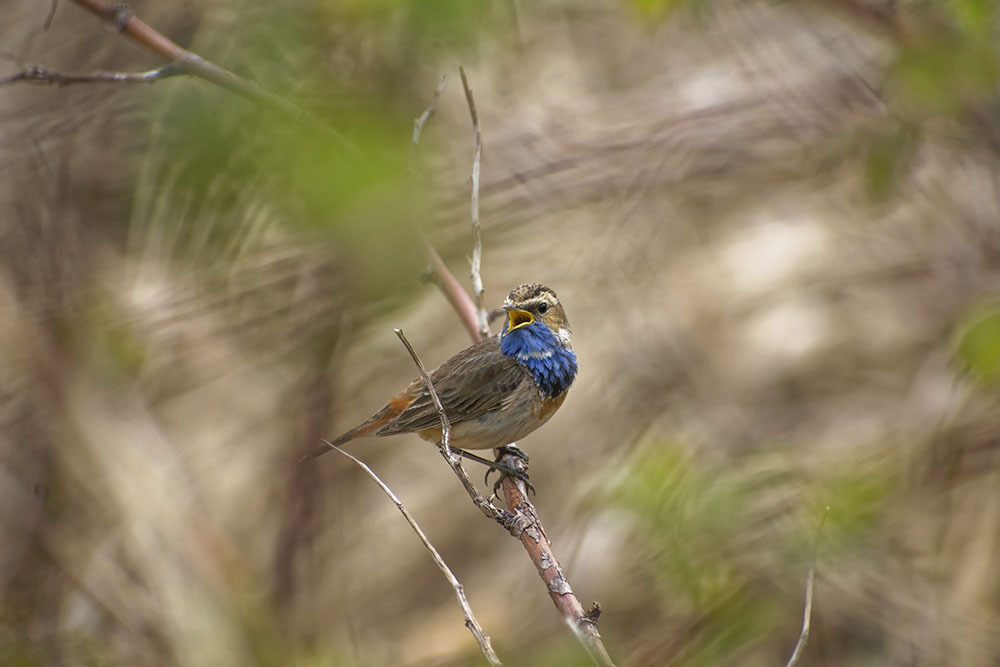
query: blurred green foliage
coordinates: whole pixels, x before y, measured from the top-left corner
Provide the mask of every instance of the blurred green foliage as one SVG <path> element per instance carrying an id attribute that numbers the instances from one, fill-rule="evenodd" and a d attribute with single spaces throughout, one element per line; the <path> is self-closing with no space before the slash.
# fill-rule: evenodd
<path id="1" fill-rule="evenodd" d="M 322 5 L 327 17 L 341 23 L 346 19 L 364 23 L 374 22 L 382 28 L 376 38 L 380 50 L 397 53 L 401 50 L 422 57 L 427 63 L 444 54 L 453 57 L 462 55 L 492 28 L 493 11 L 498 7 L 504 10 L 504 5 L 495 3 L 468 2 L 464 0 L 350 0 L 344 1 L 328 0 Z"/>
<path id="2" fill-rule="evenodd" d="M 877 468 L 868 470 L 860 466 L 851 469 L 831 471 L 827 477 L 811 485 L 807 504 L 810 516 L 826 516 L 823 526 L 821 540 L 824 555 L 831 556 L 841 554 L 848 556 L 855 550 L 864 550 L 883 517 L 887 501 L 893 489 L 893 479 L 888 472 Z"/>
<path id="3" fill-rule="evenodd" d="M 983 118 L 991 117 L 1000 97 L 1000 25 L 996 22 L 997 6 L 996 0 L 947 0 L 943 2 L 915 3 L 899 10 L 894 19 L 897 30 L 894 35 L 895 56 L 886 81 L 887 100 L 890 104 L 890 124 L 886 131 L 876 135 L 868 150 L 867 175 L 870 194 L 882 200 L 891 192 L 900 171 L 915 148 L 927 122 L 945 120 L 972 126 L 965 140 L 981 143 L 981 131 L 976 128 Z"/>
<path id="4" fill-rule="evenodd" d="M 629 0 L 629 4 L 635 9 L 644 20 L 656 21 L 664 19 L 677 10 L 685 10 L 697 15 L 704 10 L 711 4 L 711 0 Z"/>
<path id="5" fill-rule="evenodd" d="M 489 3 L 440 0 L 432 2 L 386 0 L 379 2 L 326 3 L 296 12 L 286 5 L 249 7 L 238 15 L 230 32 L 205 31 L 195 46 L 203 54 L 227 53 L 219 61 L 278 95 L 295 101 L 357 148 L 347 148 L 338 137 L 262 109 L 230 93 L 188 81 L 156 89 L 163 116 L 156 129 L 159 150 L 143 155 L 146 189 L 157 193 L 137 217 L 149 236 L 170 255 L 225 274 L 227 262 L 245 253 L 249 243 L 272 243 L 282 239 L 308 239 L 345 268 L 355 300 L 404 300 L 426 263 L 419 245 L 419 232 L 436 222 L 427 203 L 433 196 L 426 181 L 416 182 L 411 170 L 411 135 L 413 119 L 428 104 L 437 75 L 434 63 L 454 61 L 488 36 L 495 17 Z M 267 233 L 247 213 L 266 210 Z"/>
<path id="6" fill-rule="evenodd" d="M 870 136 L 867 145 L 867 157 L 865 167 L 866 179 L 869 194 L 874 200 L 884 201 L 892 194 L 901 171 L 905 169 L 907 160 L 912 154 L 919 135 L 919 127 L 908 123 L 901 123 L 884 131 Z"/>
<path id="7" fill-rule="evenodd" d="M 498 654 L 505 664 L 522 665 L 529 667 L 549 667 L 556 665 L 563 667 L 592 667 L 594 663 L 575 639 L 560 636 L 557 640 L 535 647 L 522 645 L 507 647 L 502 645 L 497 646 Z M 483 662 L 480 658 L 471 660 L 469 664 Z"/>
<path id="8" fill-rule="evenodd" d="M 807 481 L 805 495 L 795 495 L 792 468 L 778 469 L 773 462 L 760 467 L 761 453 L 719 464 L 704 464 L 677 444 L 655 442 L 637 451 L 635 459 L 611 497 L 634 518 L 634 539 L 640 550 L 639 562 L 648 563 L 648 575 L 658 592 L 661 614 L 676 621 L 677 613 L 693 616 L 692 628 L 680 650 L 679 663 L 693 665 L 736 664 L 742 652 L 776 634 L 788 634 L 790 620 L 802 613 L 798 574 L 808 570 L 824 507 L 830 507 L 821 538 L 821 567 L 834 567 L 838 558 L 850 558 L 867 548 L 877 529 L 893 486 L 890 476 L 883 468 L 831 470 L 825 479 Z M 761 581 L 788 580 L 795 596 L 782 596 Z M 778 514 L 774 510 L 777 498 L 788 497 Z"/>
<path id="9" fill-rule="evenodd" d="M 900 50 L 893 71 L 898 104 L 908 113 L 919 116 L 950 115 L 969 110 L 995 96 L 1000 66 L 998 62 L 998 46 L 993 35 L 976 30 L 957 34 L 947 31 L 904 45 Z"/>
<path id="10" fill-rule="evenodd" d="M 980 381 L 988 385 L 995 386 L 1000 384 L 1000 304 L 994 303 L 977 307 L 961 319 L 955 338 L 955 346 L 958 359 L 967 371 Z"/>

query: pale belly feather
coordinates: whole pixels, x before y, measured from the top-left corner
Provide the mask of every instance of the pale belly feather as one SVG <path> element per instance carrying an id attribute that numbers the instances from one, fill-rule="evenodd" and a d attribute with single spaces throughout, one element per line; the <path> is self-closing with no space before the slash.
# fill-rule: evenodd
<path id="1" fill-rule="evenodd" d="M 568 391 L 555 398 L 544 398 L 533 386 L 526 391 L 518 391 L 510 401 L 499 410 L 487 414 L 475 420 L 461 422 L 452 426 L 450 436 L 451 445 L 464 449 L 489 449 L 507 445 L 523 438 L 547 422 L 564 400 Z M 442 429 L 436 428 L 417 432 L 421 438 L 434 442 L 439 442 Z"/>

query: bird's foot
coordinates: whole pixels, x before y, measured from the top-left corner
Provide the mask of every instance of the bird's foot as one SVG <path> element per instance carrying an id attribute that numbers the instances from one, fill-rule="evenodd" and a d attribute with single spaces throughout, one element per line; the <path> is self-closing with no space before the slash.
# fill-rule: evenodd
<path id="1" fill-rule="evenodd" d="M 488 469 L 484 480 L 487 484 L 491 472 L 498 471 L 500 475 L 493 486 L 493 494 L 497 496 L 502 483 L 505 477 L 510 477 L 522 481 L 533 496 L 536 492 L 529 480 L 527 472 L 529 457 L 523 450 L 512 444 L 498 448 L 498 454 L 493 466 Z M 523 461 L 523 468 L 511 466 L 501 463 L 502 458 L 509 455 L 513 456 Z"/>
<path id="2" fill-rule="evenodd" d="M 526 470 L 529 456 L 516 446 L 509 445 L 499 448 L 500 453 L 496 461 L 492 461 L 458 448 L 451 449 L 464 458 L 475 461 L 488 467 L 484 481 L 488 486 L 490 474 L 494 471 L 500 472 L 500 476 L 493 486 L 493 494 L 497 496 L 501 483 L 506 476 L 523 481 L 531 493 L 536 493 L 530 482 Z M 524 469 L 503 464 L 499 461 L 507 454 L 511 454 L 524 461 Z"/>

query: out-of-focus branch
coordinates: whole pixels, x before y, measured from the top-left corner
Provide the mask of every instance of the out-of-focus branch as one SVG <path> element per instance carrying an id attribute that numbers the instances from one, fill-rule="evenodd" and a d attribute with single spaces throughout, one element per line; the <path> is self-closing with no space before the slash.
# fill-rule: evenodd
<path id="1" fill-rule="evenodd" d="M 464 69 L 460 66 L 459 70 L 473 126 L 474 144 L 474 151 L 471 181 L 471 220 L 473 235 L 473 252 L 471 262 L 471 278 L 476 307 L 478 329 L 480 339 L 484 339 L 490 335 L 486 311 L 484 305 L 484 287 L 481 275 L 482 241 L 479 214 L 479 192 L 482 146 L 478 114 L 473 94 Z"/>
<path id="2" fill-rule="evenodd" d="M 170 63 L 164 66 L 144 72 L 135 73 L 106 71 L 99 71 L 88 73 L 72 74 L 55 71 L 42 66 L 34 66 L 26 67 L 20 72 L 0 80 L 0 85 L 23 81 L 26 82 L 61 86 L 88 83 L 152 83 L 159 80 L 184 74 L 176 63 Z"/>
<path id="3" fill-rule="evenodd" d="M 71 0 L 76 4 L 113 25 L 117 31 L 128 36 L 141 45 L 167 59 L 183 73 L 202 78 L 303 125 L 320 130 L 335 140 L 344 148 L 356 154 L 361 153 L 356 145 L 339 132 L 304 109 L 217 65 L 178 45 L 137 17 L 123 4 L 110 5 L 100 0 Z"/>
<path id="4" fill-rule="evenodd" d="M 475 343 L 481 339 L 476 306 L 455 277 L 447 268 L 437 251 L 424 239 L 424 250 L 430 266 L 431 277 L 439 286 L 442 292 L 457 313 L 461 322 Z"/>
<path id="5" fill-rule="evenodd" d="M 485 633 L 475 616 L 464 593 L 464 587 L 451 570 L 402 502 L 386 484 L 363 462 L 339 447 L 328 443 L 331 447 L 353 461 L 363 469 L 392 501 L 404 517 L 430 554 L 435 563 L 445 576 L 453 588 L 465 618 L 465 624 L 478 642 L 482 652 L 490 664 L 502 667 L 502 663 L 492 647 L 490 639 Z M 440 414 L 444 423 L 446 423 L 446 417 L 441 409 Z M 402 334 L 398 329 L 396 334 Z M 440 401 L 435 401 L 437 406 Z"/>

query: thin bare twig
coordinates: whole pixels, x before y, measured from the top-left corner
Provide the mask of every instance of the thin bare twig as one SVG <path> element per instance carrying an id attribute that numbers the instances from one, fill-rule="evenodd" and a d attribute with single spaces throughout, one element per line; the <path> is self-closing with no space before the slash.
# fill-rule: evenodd
<path id="1" fill-rule="evenodd" d="M 433 93 L 433 97 L 431 102 L 421 115 L 414 120 L 411 148 L 411 158 L 419 143 L 422 131 L 424 126 L 435 113 L 439 99 L 447 80 L 447 75 L 442 75 Z"/>
<path id="2" fill-rule="evenodd" d="M 512 534 L 521 529 L 515 516 L 498 508 L 479 492 L 461 465 L 461 460 L 455 455 L 449 445 L 450 437 L 450 424 L 436 391 L 424 366 L 402 330 L 397 328 L 393 330 L 406 348 L 417 367 L 438 413 L 442 427 L 442 437 L 439 446 L 439 450 L 443 457 L 459 479 L 476 506 L 487 516 L 506 528 Z"/>
<path id="3" fill-rule="evenodd" d="M 484 302 L 484 287 L 481 275 L 482 241 L 479 214 L 479 193 L 482 145 L 478 114 L 473 94 L 464 69 L 460 66 L 459 70 L 472 121 L 474 138 L 474 152 L 471 182 L 471 221 L 473 233 L 473 253 L 471 261 L 471 277 L 473 290 L 477 311 L 477 321 L 480 338 L 485 338 L 490 335 L 488 322 Z"/>
<path id="4" fill-rule="evenodd" d="M 89 73 L 73 74 L 58 72 L 42 66 L 33 66 L 27 67 L 22 71 L 0 80 L 0 85 L 21 81 L 33 83 L 61 86 L 89 83 L 152 83 L 159 80 L 184 74 L 176 63 L 171 63 L 155 69 L 137 73 L 106 71 L 98 71 Z"/>
<path id="5" fill-rule="evenodd" d="M 128 36 L 141 45 L 172 62 L 184 73 L 204 79 L 241 96 L 263 107 L 287 117 L 299 124 L 322 131 L 352 153 L 360 155 L 360 149 L 345 136 L 304 109 L 264 89 L 257 84 L 241 77 L 181 47 L 134 15 L 124 4 L 109 5 L 101 0 L 71 0 L 76 4 L 97 16 L 111 23 L 117 31 Z"/>
<path id="6" fill-rule="evenodd" d="M 446 459 L 451 464 L 460 462 L 452 452 L 450 446 L 450 432 L 451 426 L 442 404 L 427 371 L 410 343 L 401 329 L 397 327 L 394 332 L 404 345 L 416 364 L 422 379 L 429 393 L 440 419 L 442 428 L 442 436 L 440 444 Z"/>
<path id="7" fill-rule="evenodd" d="M 809 637 L 810 632 L 815 572 L 820 535 L 830 509 L 828 505 L 825 509 L 815 536 L 811 566 L 807 576 L 802 628 L 797 643 L 791 656 L 786 664 L 786 667 L 794 667 L 801 656 Z"/>
<path id="8" fill-rule="evenodd" d="M 465 595 L 463 586 L 451 570 L 402 502 L 394 493 L 372 470 L 368 465 L 339 447 L 323 440 L 331 447 L 353 461 L 363 469 L 392 501 L 404 517 L 430 554 L 435 563 L 445 576 L 453 588 L 465 618 L 465 624 L 479 644 L 482 652 L 490 664 L 503 667 L 501 662 L 492 647 L 490 639 L 486 634 L 477 620 Z"/>
<path id="9" fill-rule="evenodd" d="M 444 294 L 460 317 L 461 321 L 468 331 L 473 341 L 481 340 L 476 307 L 446 266 L 434 247 L 421 234 L 421 239 L 429 265 L 429 279 L 437 281 Z M 422 114 L 414 120 L 414 130 L 412 138 L 410 161 L 411 170 L 423 127 L 435 112 L 447 76 L 443 75 L 434 91 L 432 101 Z"/>

